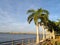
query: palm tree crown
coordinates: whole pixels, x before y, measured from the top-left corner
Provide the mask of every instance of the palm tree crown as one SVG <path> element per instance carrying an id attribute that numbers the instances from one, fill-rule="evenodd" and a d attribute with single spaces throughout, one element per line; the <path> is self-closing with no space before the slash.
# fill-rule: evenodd
<path id="1" fill-rule="evenodd" d="M 34 23 L 37 24 L 38 23 L 38 19 L 42 20 L 40 21 L 46 23 L 48 19 L 48 16 L 49 12 L 48 11 L 41 8 L 37 10 L 30 9 L 32 10 L 28 10 L 27 14 L 28 12 L 30 14 L 27 21 L 30 23 L 33 19 L 34 21 Z"/>

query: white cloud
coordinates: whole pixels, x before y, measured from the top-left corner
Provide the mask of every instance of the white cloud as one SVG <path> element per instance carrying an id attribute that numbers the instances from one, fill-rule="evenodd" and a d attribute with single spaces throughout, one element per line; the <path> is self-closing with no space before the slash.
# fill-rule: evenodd
<path id="1" fill-rule="evenodd" d="M 11 16 L 15 15 L 9 12 L 5 11 L 4 12 L 1 8 L 0 10 L 0 32 L 24 32 L 35 31 L 32 29 L 34 28 L 30 26 L 32 25 L 30 25 L 26 22 L 18 22 L 15 20 L 16 18 Z"/>

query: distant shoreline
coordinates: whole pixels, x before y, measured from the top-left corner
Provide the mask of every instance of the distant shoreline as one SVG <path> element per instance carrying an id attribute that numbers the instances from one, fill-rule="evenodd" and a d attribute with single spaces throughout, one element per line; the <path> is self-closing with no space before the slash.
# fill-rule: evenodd
<path id="1" fill-rule="evenodd" d="M 28 33 L 16 32 L 0 32 L 0 34 L 37 34 L 35 33 Z"/>
<path id="2" fill-rule="evenodd" d="M 30 33 L 32 32 L 27 33 L 21 32 L 0 32 L 0 34 L 37 34 L 35 33 Z"/>

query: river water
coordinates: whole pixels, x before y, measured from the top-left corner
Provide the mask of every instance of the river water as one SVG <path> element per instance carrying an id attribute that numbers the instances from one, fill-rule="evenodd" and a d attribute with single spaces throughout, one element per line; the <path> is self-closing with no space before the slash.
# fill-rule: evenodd
<path id="1" fill-rule="evenodd" d="M 0 42 L 3 42 L 8 41 L 21 39 L 32 38 L 36 38 L 36 35 L 34 34 L 0 34 Z M 40 35 L 40 38 L 42 38 L 42 35 Z"/>

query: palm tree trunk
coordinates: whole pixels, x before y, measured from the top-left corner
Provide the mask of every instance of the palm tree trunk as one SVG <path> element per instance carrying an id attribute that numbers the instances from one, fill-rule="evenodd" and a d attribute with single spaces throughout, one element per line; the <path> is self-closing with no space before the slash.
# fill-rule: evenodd
<path id="1" fill-rule="evenodd" d="M 36 25 L 36 34 L 37 32 L 36 39 L 36 44 L 39 44 L 39 27 L 40 26 Z"/>
<path id="2" fill-rule="evenodd" d="M 53 41 L 54 45 L 55 45 L 55 34 L 53 29 L 52 34 L 53 40 L 54 42 Z"/>
<path id="3" fill-rule="evenodd" d="M 46 29 L 46 40 L 48 37 L 48 31 Z"/>
<path id="4" fill-rule="evenodd" d="M 43 37 L 43 41 L 45 39 L 44 30 L 44 26 L 42 25 Z"/>
<path id="5" fill-rule="evenodd" d="M 53 34 L 53 39 L 55 39 L 55 34 L 53 29 L 52 36 Z"/>
<path id="6" fill-rule="evenodd" d="M 50 31 L 50 40 L 52 37 L 51 35 L 52 35 Z"/>

